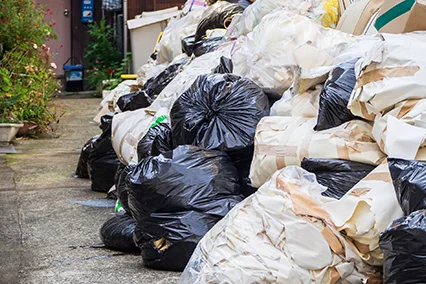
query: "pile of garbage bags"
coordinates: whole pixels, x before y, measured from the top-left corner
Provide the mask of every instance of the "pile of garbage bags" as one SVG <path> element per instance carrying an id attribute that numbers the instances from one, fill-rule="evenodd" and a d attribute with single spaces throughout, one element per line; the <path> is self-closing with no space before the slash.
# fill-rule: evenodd
<path id="1" fill-rule="evenodd" d="M 91 180 L 93 190 L 106 192 L 117 199 L 114 214 L 101 226 L 100 237 L 107 248 L 128 252 L 141 252 L 144 266 L 164 270 L 183 271 L 180 283 L 421 283 L 426 279 L 426 94 L 425 68 L 426 28 L 421 23 L 425 16 L 426 6 L 420 1 L 407 2 L 403 12 L 397 0 L 362 0 L 358 1 L 316 0 L 199 1 L 188 0 L 178 18 L 171 19 L 156 47 L 157 55 L 139 69 L 137 81 L 123 81 L 101 104 L 102 110 L 96 118 L 101 122 L 102 134 L 90 139 L 83 147 L 75 176 Z M 401 12 L 405 17 L 397 17 L 388 10 Z"/>

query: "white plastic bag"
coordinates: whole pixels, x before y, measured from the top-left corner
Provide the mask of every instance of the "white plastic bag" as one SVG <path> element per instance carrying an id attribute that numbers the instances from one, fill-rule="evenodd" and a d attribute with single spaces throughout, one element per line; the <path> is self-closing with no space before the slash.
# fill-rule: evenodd
<path id="1" fill-rule="evenodd" d="M 331 217 L 338 230 L 353 240 L 352 244 L 362 259 L 371 265 L 379 266 L 383 265 L 383 253 L 379 247 L 379 238 L 392 221 L 403 216 L 404 214 L 399 205 L 386 160 L 357 184 L 344 196 L 339 200 L 334 200 L 325 204 L 324 207 Z"/>
<path id="2" fill-rule="evenodd" d="M 269 88 L 280 94 L 290 87 L 296 77 L 299 68 L 312 69 L 322 66 L 332 65 L 333 58 L 356 41 L 351 35 L 330 29 L 326 29 L 308 18 L 284 10 L 280 10 L 269 14 L 263 18 L 260 24 L 246 37 L 240 37 L 235 45 L 232 56 L 232 60 L 234 64 L 234 74 L 249 78 L 262 87 Z"/>
<path id="3" fill-rule="evenodd" d="M 316 20 L 320 24 L 324 23 L 326 27 L 335 27 L 338 21 L 338 1 L 336 0 L 329 1 L 323 0 L 257 0 L 252 4 L 246 8 L 241 16 L 235 16 L 231 24 L 228 29 L 227 37 L 236 38 L 249 33 L 252 32 L 265 16 L 273 12 L 280 10 L 290 11 L 294 14 L 304 15 Z"/>
<path id="4" fill-rule="evenodd" d="M 195 34 L 197 26 L 202 17 L 204 10 L 204 6 L 198 6 L 196 5 L 192 7 L 198 7 L 200 8 L 191 10 L 188 14 L 184 15 L 180 18 L 172 18 L 163 33 L 162 37 L 160 41 L 156 47 L 158 53 L 157 58 L 157 63 L 159 64 L 167 62 L 167 63 L 172 62 L 174 58 L 182 53 L 182 49 L 181 40 L 184 38 Z"/>
<path id="5" fill-rule="evenodd" d="M 236 206 L 203 237 L 180 278 L 180 284 L 233 283 L 287 283 L 291 284 L 312 283 L 330 284 L 339 283 L 364 283 L 375 270 L 364 263 L 358 255 L 356 248 L 337 231 L 328 214 L 324 209 L 320 192 L 325 189 L 316 182 L 315 175 L 295 166 L 290 166 L 276 173 L 255 193 Z"/>
<path id="6" fill-rule="evenodd" d="M 408 100 L 397 104 L 394 109 L 391 110 L 382 116 L 381 114 L 377 115 L 373 127 L 373 135 L 378 143 L 382 151 L 386 153 L 389 157 L 396 158 L 401 158 L 411 160 L 416 158 L 419 148 L 426 146 L 426 99 L 420 100 Z"/>
<path id="7" fill-rule="evenodd" d="M 426 58 L 424 55 L 426 44 L 426 32 L 416 32 L 418 33 L 398 34 L 382 34 L 378 36 L 380 41 L 368 51 L 363 61 L 359 61 L 356 66 L 355 71 L 357 78 L 357 83 L 349 101 L 348 107 L 353 114 L 369 120 L 374 120 L 375 116 L 378 114 L 391 109 L 400 102 L 411 99 L 421 99 L 426 98 Z"/>
<path id="8" fill-rule="evenodd" d="M 271 116 L 263 118 L 259 123 L 256 130 L 254 155 L 250 170 L 250 179 L 254 187 L 260 187 L 277 170 L 290 165 L 300 165 L 302 158 L 316 158 L 339 159 L 348 160 L 370 164 L 379 164 L 386 155 L 381 152 L 379 147 L 372 137 L 372 126 L 366 122 L 359 120 L 355 120 L 347 122 L 337 127 L 321 131 L 314 131 L 313 128 L 316 124 L 316 118 Z"/>

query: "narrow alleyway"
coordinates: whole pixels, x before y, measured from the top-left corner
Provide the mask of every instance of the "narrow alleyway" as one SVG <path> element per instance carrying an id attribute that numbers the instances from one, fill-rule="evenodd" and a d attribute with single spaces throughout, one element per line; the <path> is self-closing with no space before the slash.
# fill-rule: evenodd
<path id="1" fill-rule="evenodd" d="M 104 199 L 105 194 L 90 191 L 90 180 L 75 179 L 71 177 L 78 160 L 80 148 L 92 136 L 100 133 L 98 126 L 91 121 L 97 111 L 100 99 L 86 98 L 63 98 L 57 100 L 68 111 L 61 119 L 57 132 L 60 138 L 49 138 L 33 140 L 21 140 L 14 143 L 18 154 L 12 155 L 0 155 L 0 231 L 0 283 L 135 283 L 176 283 L 179 273 L 150 270 L 143 267 L 141 257 L 104 249 L 99 236 L 99 228 L 113 210 L 113 203 Z"/>

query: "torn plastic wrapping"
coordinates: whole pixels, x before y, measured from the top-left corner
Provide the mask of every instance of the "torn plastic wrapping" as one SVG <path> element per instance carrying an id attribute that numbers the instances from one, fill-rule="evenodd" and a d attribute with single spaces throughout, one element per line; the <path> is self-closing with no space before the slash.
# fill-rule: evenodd
<path id="1" fill-rule="evenodd" d="M 228 29 L 227 37 L 236 38 L 247 34 L 253 31 L 256 26 L 260 23 L 264 16 L 278 10 L 287 11 L 310 17 L 326 27 L 331 27 L 337 24 L 338 18 L 338 13 L 337 11 L 338 5 L 337 1 L 299 0 L 256 0 L 253 4 L 246 8 L 241 16 L 236 16 Z M 327 18 L 329 20 L 322 21 Z M 325 6 L 327 10 L 324 9 Z"/>
<path id="2" fill-rule="evenodd" d="M 290 166 L 278 172 L 255 193 L 233 208 L 228 215 L 213 227 L 199 243 L 180 279 L 180 284 L 223 283 L 364 283 L 375 270 L 364 263 L 349 240 L 337 231 L 331 222 L 329 214 L 324 210 L 320 193 L 324 188 L 315 181 L 315 176 L 298 167 Z"/>
<path id="3" fill-rule="evenodd" d="M 426 42 L 426 32 L 415 32 L 417 33 L 395 34 L 381 34 L 377 36 L 379 40 L 366 54 L 363 60 L 359 61 L 356 66 L 355 71 L 357 78 L 357 84 L 351 96 L 348 106 L 352 113 L 369 120 L 374 120 L 376 115 L 391 109 L 400 102 L 412 99 L 422 99 L 426 98 L 426 82 L 424 79 L 426 75 L 426 59 L 423 55 Z"/>
<path id="4" fill-rule="evenodd" d="M 220 59 L 220 62 L 218 66 L 214 69 L 213 73 L 218 74 L 223 74 L 232 73 L 233 71 L 233 64 L 231 59 L 224 56 L 223 55 Z"/>
<path id="5" fill-rule="evenodd" d="M 180 18 L 172 18 L 163 33 L 162 37 L 160 41 L 156 46 L 158 53 L 157 60 L 157 64 L 168 62 L 172 62 L 174 58 L 182 53 L 181 42 L 182 39 L 191 35 L 195 34 L 198 24 L 202 17 L 205 7 L 199 5 L 195 3 L 192 7 L 191 11 L 187 13 Z"/>
<path id="6" fill-rule="evenodd" d="M 250 170 L 250 179 L 254 187 L 261 186 L 275 171 L 290 165 L 300 165 L 302 158 L 316 158 L 341 159 L 370 164 L 375 165 L 379 164 L 386 157 L 374 140 L 371 133 L 372 126 L 366 122 L 359 120 L 354 120 L 343 124 L 338 127 L 316 132 L 312 129 L 316 122 L 316 118 L 290 117 L 281 117 L 264 117 L 259 123 L 256 130 L 254 155 Z"/>
<path id="7" fill-rule="evenodd" d="M 384 274 L 384 283 L 389 284 L 400 284 L 423 283 L 426 278 L 426 210 L 420 210 L 412 213 L 408 216 L 400 218 L 394 221 L 383 234 L 380 239 L 380 248 L 384 251 L 385 257 L 385 261 L 383 270 Z"/>
<path id="8" fill-rule="evenodd" d="M 203 14 L 202 18 L 198 24 L 197 29 L 195 35 L 195 42 L 200 41 L 205 35 L 207 30 L 219 28 L 226 28 L 227 26 L 226 20 L 227 21 L 231 22 L 233 16 L 243 12 L 243 8 L 237 4 L 230 3 L 225 1 L 219 1 L 214 4 L 208 7 Z"/>
<path id="9" fill-rule="evenodd" d="M 332 65 L 333 58 L 339 54 L 346 48 L 356 42 L 351 35 L 335 30 L 324 28 L 308 18 L 288 11 L 281 10 L 266 15 L 255 29 L 245 37 L 238 38 L 235 45 L 232 56 L 235 74 L 251 79 L 261 87 L 268 88 L 281 95 L 295 81 L 299 68 L 311 69 L 323 66 Z"/>
<path id="10" fill-rule="evenodd" d="M 399 205 L 392 182 L 387 162 L 385 161 L 354 186 L 348 193 L 339 200 L 332 200 L 325 203 L 324 207 L 330 215 L 333 222 L 339 231 L 343 233 L 349 238 L 353 240 L 353 245 L 359 255 L 363 260 L 371 265 L 378 266 L 382 266 L 384 259 L 383 251 L 379 247 L 379 239 L 381 235 L 392 221 L 403 216 L 404 214 Z"/>
<path id="11" fill-rule="evenodd" d="M 335 159 L 304 158 L 301 163 L 302 168 L 310 172 L 315 174 L 318 183 L 328 188 L 320 194 L 324 196 L 339 199 L 343 197 L 348 191 L 373 170 L 375 166 L 363 163 L 351 161 Z"/>
<path id="12" fill-rule="evenodd" d="M 353 114 L 347 107 L 350 97 L 356 82 L 355 70 L 354 72 L 355 64 L 360 58 L 356 58 L 348 62 L 342 63 L 332 70 L 329 77 L 325 83 L 323 91 L 321 93 L 319 103 L 319 110 L 317 123 L 314 128 L 314 130 L 323 130 L 336 127 L 348 121 L 355 119 L 361 119 Z"/>
<path id="13" fill-rule="evenodd" d="M 158 156 L 159 154 L 163 154 L 173 149 L 172 137 L 171 133 L 171 129 L 168 123 L 164 122 L 154 126 L 150 128 L 146 135 L 139 141 L 137 149 L 138 155 L 138 159 L 141 160 L 146 157 L 151 156 Z"/>
<path id="14" fill-rule="evenodd" d="M 426 162 L 410 160 L 396 159 L 389 159 L 388 162 L 391 175 L 395 189 L 396 195 L 405 214 L 408 215 L 417 210 L 426 209 Z"/>
<path id="15" fill-rule="evenodd" d="M 101 118 L 103 134 L 94 142 L 93 150 L 89 153 L 88 164 L 88 171 L 91 182 L 91 188 L 93 191 L 108 192 L 110 188 L 114 185 L 114 177 L 120 162 L 111 144 L 111 126 L 112 116 L 106 115 Z"/>
<path id="16" fill-rule="evenodd" d="M 89 178 L 89 176 L 87 166 L 89 156 L 91 151 L 93 150 L 95 141 L 101 136 L 97 135 L 88 140 L 82 148 L 78 163 L 77 168 L 74 175 L 72 176 L 79 178 Z"/>
<path id="17" fill-rule="evenodd" d="M 100 230 L 100 236 L 102 241 L 107 248 L 127 252 L 140 252 L 140 249 L 136 245 L 133 240 L 133 234 L 136 226 L 136 222 L 132 218 L 132 217 L 125 213 L 116 213 L 105 222 L 102 226 Z"/>
<path id="18" fill-rule="evenodd" d="M 381 148 L 389 157 L 420 160 L 425 160 L 426 158 L 421 148 L 426 146 L 426 99 L 412 99 L 396 104 L 394 108 L 383 115 L 381 114 L 376 115 L 373 127 L 373 135 Z"/>
<path id="19" fill-rule="evenodd" d="M 114 149 L 122 162 L 127 165 L 130 161 L 137 162 L 137 145 L 141 138 L 145 135 L 149 128 L 156 119 L 164 114 L 167 118 L 174 102 L 183 92 L 189 88 L 197 77 L 201 74 L 206 74 L 211 73 L 214 68 L 218 65 L 219 59 L 223 56 L 229 56 L 231 46 L 227 46 L 216 51 L 208 53 L 202 56 L 192 59 L 188 66 L 173 79 L 164 89 L 148 109 L 141 109 L 131 112 L 120 113 L 114 116 L 112 127 L 113 131 L 112 141 Z"/>
<path id="20" fill-rule="evenodd" d="M 228 213 L 230 209 L 242 200 L 238 184 L 238 174 L 232 162 L 225 153 L 217 151 L 209 151 L 193 146 L 180 146 L 174 150 L 156 157 L 148 157 L 142 160 L 129 176 L 128 181 L 131 189 L 129 193 L 129 205 L 133 216 L 137 222 L 137 227 L 135 231 L 135 239 L 142 252 L 145 265 L 152 268 L 172 270 L 182 270 L 186 264 L 195 246 L 205 233 L 217 222 Z"/>
<path id="21" fill-rule="evenodd" d="M 131 93 L 122 96 L 118 99 L 117 104 L 117 105 L 122 112 L 128 111 L 132 111 L 137 109 L 144 108 L 150 106 L 153 101 L 153 99 L 147 95 L 148 94 L 144 91 L 139 91 Z"/>

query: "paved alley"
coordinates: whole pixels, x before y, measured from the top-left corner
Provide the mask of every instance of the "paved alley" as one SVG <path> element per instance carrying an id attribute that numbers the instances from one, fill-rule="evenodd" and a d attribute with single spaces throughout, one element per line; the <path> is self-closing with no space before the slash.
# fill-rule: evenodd
<path id="1" fill-rule="evenodd" d="M 114 202 L 105 199 L 105 194 L 90 191 L 90 180 L 71 178 L 72 174 L 75 170 L 79 156 L 80 149 L 89 138 L 101 132 L 92 119 L 96 113 L 100 99 L 90 98 L 74 98 L 70 97 L 56 100 L 68 111 L 61 119 L 56 134 L 59 138 L 46 138 L 34 140 L 18 140 L 14 144 L 18 154 L 12 155 L 0 155 L 0 224 L 0 283 L 151 283 L 175 283 L 179 277 L 178 273 L 151 270 L 144 267 L 140 255 L 131 255 L 105 249 L 99 237 L 99 228 L 113 211 Z"/>

